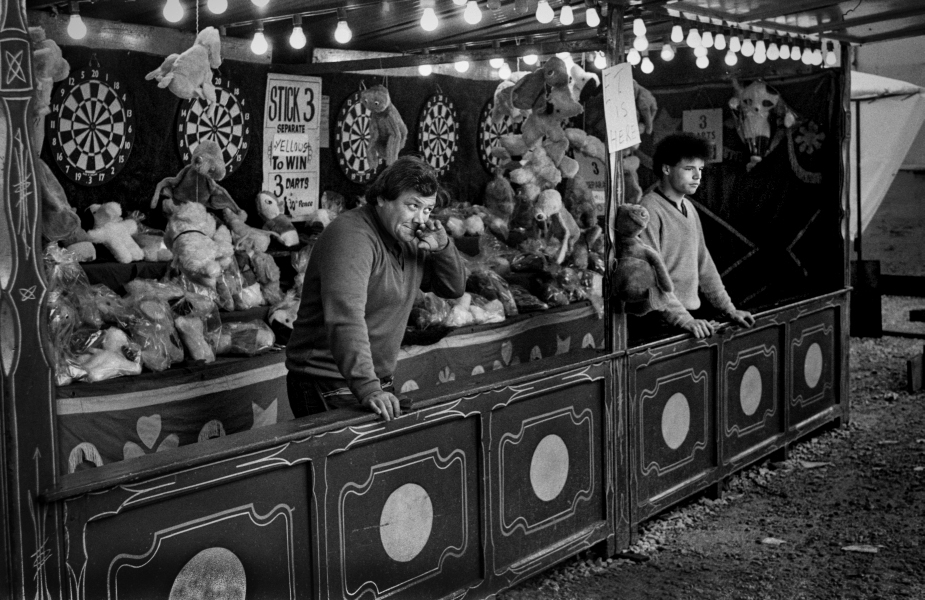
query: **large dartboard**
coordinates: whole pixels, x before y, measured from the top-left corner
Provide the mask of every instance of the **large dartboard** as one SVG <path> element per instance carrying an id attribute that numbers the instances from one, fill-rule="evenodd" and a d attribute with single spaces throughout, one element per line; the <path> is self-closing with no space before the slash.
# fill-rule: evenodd
<path id="1" fill-rule="evenodd" d="M 455 106 L 450 98 L 441 93 L 437 93 L 430 97 L 425 104 L 420 113 L 417 137 L 418 147 L 425 160 L 441 174 L 446 172 L 454 159 L 458 145 L 458 116 Z"/>
<path id="2" fill-rule="evenodd" d="M 359 184 L 370 182 L 376 170 L 368 161 L 367 152 L 370 135 L 370 113 L 361 100 L 361 91 L 356 91 L 343 102 L 337 117 L 335 136 L 335 153 L 340 167 L 345 176 L 353 182 Z"/>
<path id="3" fill-rule="evenodd" d="M 505 115 L 499 122 L 492 121 L 492 112 L 494 105 L 494 98 L 489 98 L 481 112 L 478 136 L 478 147 L 479 155 L 483 168 L 490 173 L 494 173 L 495 169 L 501 166 L 501 161 L 492 155 L 491 148 L 500 145 L 500 138 L 505 134 L 520 134 L 521 123 L 513 121 L 510 116 Z"/>
<path id="4" fill-rule="evenodd" d="M 46 120 L 46 134 L 55 162 L 68 179 L 84 186 L 98 186 L 111 180 L 125 167 L 131 152 L 135 135 L 134 112 L 131 97 L 124 84 L 102 69 L 95 63 L 72 74 L 58 85 L 53 93 L 51 112 Z"/>
<path id="5" fill-rule="evenodd" d="M 195 148 L 204 140 L 211 140 L 216 142 L 222 150 L 227 176 L 241 165 L 248 151 L 251 125 L 251 118 L 247 101 L 241 94 L 240 88 L 232 82 L 218 74 L 213 74 L 213 80 L 217 101 L 213 103 L 200 99 L 190 99 L 182 101 L 177 116 L 177 143 L 183 164 L 188 163 Z"/>

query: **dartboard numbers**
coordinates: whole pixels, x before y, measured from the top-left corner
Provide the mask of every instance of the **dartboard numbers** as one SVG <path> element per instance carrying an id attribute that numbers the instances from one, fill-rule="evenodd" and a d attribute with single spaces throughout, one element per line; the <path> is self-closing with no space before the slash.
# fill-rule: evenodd
<path id="1" fill-rule="evenodd" d="M 458 114 L 452 100 L 444 94 L 438 93 L 429 98 L 422 109 L 420 114 L 418 132 L 418 147 L 425 160 L 442 175 L 448 170 L 455 157 L 458 146 Z"/>
<path id="2" fill-rule="evenodd" d="M 507 134 L 520 134 L 521 123 L 516 123 L 507 115 L 503 116 L 501 120 L 496 123 L 492 118 L 492 112 L 494 104 L 494 98 L 489 98 L 481 112 L 478 136 L 478 148 L 480 160 L 484 169 L 490 173 L 502 166 L 500 160 L 491 154 L 492 147 L 500 146 L 500 138 Z"/>
<path id="3" fill-rule="evenodd" d="M 367 151 L 370 135 L 370 113 L 360 100 L 362 94 L 358 91 L 347 98 L 342 105 L 337 118 L 335 137 L 335 152 L 339 166 L 346 177 L 356 184 L 364 184 L 371 180 L 375 172 L 374 166 L 370 165 L 367 156 Z"/>
<path id="4" fill-rule="evenodd" d="M 131 96 L 124 84 L 99 67 L 88 67 L 75 72 L 56 86 L 52 96 L 51 112 L 46 121 L 46 136 L 54 161 L 67 178 L 76 183 L 87 186 L 98 186 L 110 181 L 120 172 L 127 162 L 133 146 L 135 131 L 135 117 Z"/>
<path id="5" fill-rule="evenodd" d="M 226 78 L 216 75 L 212 78 L 216 94 L 216 102 L 212 103 L 201 99 L 191 99 L 183 101 L 180 106 L 177 118 L 177 143 L 182 162 L 186 165 L 191 159 L 192 153 L 203 140 L 214 140 L 222 150 L 227 176 L 240 166 L 247 154 L 250 142 L 251 118 L 249 107 L 238 86 Z"/>

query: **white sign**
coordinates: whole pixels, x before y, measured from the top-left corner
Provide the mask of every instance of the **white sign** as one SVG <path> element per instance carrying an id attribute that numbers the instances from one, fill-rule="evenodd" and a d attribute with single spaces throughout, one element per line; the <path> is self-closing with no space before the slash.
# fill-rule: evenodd
<path id="1" fill-rule="evenodd" d="M 682 127 L 683 131 L 691 133 L 708 141 L 711 147 L 711 153 L 707 163 L 722 162 L 723 134 L 723 124 L 722 109 L 693 110 L 682 111 Z"/>
<path id="2" fill-rule="evenodd" d="M 608 151 L 612 153 L 641 143 L 636 109 L 631 67 L 628 63 L 621 63 L 607 68 L 602 72 L 603 78 L 603 92 L 605 115 L 608 138 Z"/>
<path id="3" fill-rule="evenodd" d="M 597 159 L 580 153 L 576 153 L 575 159 L 579 165 L 579 169 L 578 174 L 587 184 L 592 193 L 597 214 L 604 215 L 607 198 L 607 178 L 605 165 Z"/>
<path id="4" fill-rule="evenodd" d="M 320 164 L 319 160 L 321 109 L 321 78 L 315 77 L 269 73 L 266 94 L 263 143 L 263 189 L 285 200 L 286 207 L 293 221 L 306 220 L 319 206 L 319 186 Z"/>

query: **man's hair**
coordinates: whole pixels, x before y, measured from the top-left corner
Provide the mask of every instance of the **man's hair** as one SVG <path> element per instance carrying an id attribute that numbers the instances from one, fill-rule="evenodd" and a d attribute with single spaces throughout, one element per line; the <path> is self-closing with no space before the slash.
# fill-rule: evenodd
<path id="1" fill-rule="evenodd" d="M 657 146 L 653 158 L 653 168 L 656 175 L 661 178 L 664 164 L 670 167 L 677 165 L 683 159 L 701 159 L 705 161 L 711 156 L 711 148 L 708 141 L 688 133 L 678 133 L 669 135 L 661 140 Z"/>
<path id="2" fill-rule="evenodd" d="M 396 200 L 404 191 L 413 190 L 422 196 L 434 196 L 440 188 L 436 170 L 421 158 L 413 155 L 406 155 L 398 158 L 395 162 L 384 169 L 366 191 L 365 198 L 368 204 L 374 205 L 378 204 L 378 198 L 389 201 Z"/>

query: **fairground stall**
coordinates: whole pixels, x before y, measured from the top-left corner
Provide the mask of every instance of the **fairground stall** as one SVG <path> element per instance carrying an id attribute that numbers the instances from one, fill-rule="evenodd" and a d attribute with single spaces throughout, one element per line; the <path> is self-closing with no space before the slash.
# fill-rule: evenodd
<path id="1" fill-rule="evenodd" d="M 3 204 L 0 213 L 0 348 L 3 412 L 4 598 L 185 598 L 220 585 L 233 598 L 487 597 L 597 544 L 614 553 L 629 545 L 640 522 L 697 492 L 721 493 L 723 479 L 820 428 L 847 420 L 847 133 L 850 48 L 890 19 L 918 21 L 923 10 L 898 6 L 881 14 L 822 1 L 788 10 L 778 2 L 597 2 L 396 0 L 316 3 L 307 10 L 293 2 L 38 2 L 1 4 Z M 284 353 L 312 244 L 325 225 L 359 203 L 382 158 L 417 152 L 439 171 L 443 185 L 437 213 L 468 260 L 467 294 L 456 302 L 421 293 L 407 328 L 395 378 L 406 405 L 402 417 L 386 423 L 357 408 L 293 420 L 286 395 Z M 678 130 L 701 134 L 715 149 L 695 200 L 710 251 L 736 304 L 758 317 L 750 330 L 722 323 L 714 336 L 698 341 L 680 330 L 660 334 L 624 312 L 623 297 L 612 294 L 619 207 L 654 182 L 651 153 L 659 139 Z"/>

